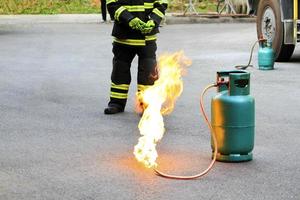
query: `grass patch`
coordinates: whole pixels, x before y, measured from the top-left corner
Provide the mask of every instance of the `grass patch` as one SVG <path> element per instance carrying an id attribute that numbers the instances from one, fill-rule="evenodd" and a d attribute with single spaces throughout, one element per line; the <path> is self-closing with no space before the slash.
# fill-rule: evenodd
<path id="1" fill-rule="evenodd" d="M 99 0 L 0 0 L 0 14 L 64 14 L 68 13 L 72 14 L 79 13 L 100 13 L 100 5 Z"/>
<path id="2" fill-rule="evenodd" d="M 0 0 L 0 14 L 76 14 L 81 13 L 85 14 L 90 13 L 100 13 L 100 0 Z M 216 11 L 217 0 L 198 0 L 194 2 L 194 6 L 198 12 L 211 12 Z M 169 0 L 169 5 L 168 12 L 184 12 L 188 5 L 188 0 Z"/>

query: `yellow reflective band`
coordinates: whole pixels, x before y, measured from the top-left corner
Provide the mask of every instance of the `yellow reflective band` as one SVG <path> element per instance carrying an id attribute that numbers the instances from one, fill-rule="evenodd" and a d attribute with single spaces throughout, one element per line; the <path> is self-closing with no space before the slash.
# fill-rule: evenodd
<path id="1" fill-rule="evenodd" d="M 153 7 L 153 3 L 146 3 L 145 1 L 144 5 L 145 9 L 152 9 Z"/>
<path id="2" fill-rule="evenodd" d="M 150 87 L 152 86 L 150 85 L 142 85 L 138 84 L 138 91 L 143 91 L 149 88 Z"/>
<path id="3" fill-rule="evenodd" d="M 125 90 L 129 90 L 129 85 L 127 84 L 114 84 L 112 81 L 111 86 L 111 88 Z"/>
<path id="4" fill-rule="evenodd" d="M 158 39 L 157 38 L 157 36 L 155 35 L 151 35 L 149 36 L 145 36 L 146 41 L 150 41 Z"/>
<path id="5" fill-rule="evenodd" d="M 117 1 L 115 0 L 109 0 L 106 2 L 106 6 L 107 5 L 111 3 L 115 3 Z"/>
<path id="6" fill-rule="evenodd" d="M 128 95 L 128 94 L 113 92 L 111 92 L 110 95 L 110 97 L 120 99 L 127 99 Z"/>
<path id="7" fill-rule="evenodd" d="M 298 13 L 298 0 L 294 0 L 294 41 L 297 42 L 297 30 L 298 32 L 297 27 Z"/>
<path id="8" fill-rule="evenodd" d="M 164 14 L 156 8 L 155 9 L 154 8 L 152 12 L 159 16 L 159 17 L 164 18 Z"/>
<path id="9" fill-rule="evenodd" d="M 161 0 L 161 3 L 166 4 L 168 4 L 168 0 Z"/>
<path id="10" fill-rule="evenodd" d="M 122 6 L 115 11 L 115 15 L 114 16 L 115 20 L 119 21 L 119 17 L 124 10 L 126 10 L 126 8 Z"/>
<path id="11" fill-rule="evenodd" d="M 154 4 L 158 3 L 159 4 L 168 4 L 168 0 L 156 0 L 155 2 L 154 0 Z"/>
<path id="12" fill-rule="evenodd" d="M 294 0 L 294 20 L 297 20 L 298 18 L 298 0 Z"/>
<path id="13" fill-rule="evenodd" d="M 129 12 L 144 12 L 145 10 L 145 9 L 144 5 L 131 6 L 127 5 L 123 7 L 125 7 Z"/>
<path id="14" fill-rule="evenodd" d="M 136 46 L 144 46 L 146 45 L 146 41 L 142 39 L 141 40 L 133 39 L 122 39 L 114 38 L 114 40 L 113 41 L 118 43 L 127 45 Z"/>

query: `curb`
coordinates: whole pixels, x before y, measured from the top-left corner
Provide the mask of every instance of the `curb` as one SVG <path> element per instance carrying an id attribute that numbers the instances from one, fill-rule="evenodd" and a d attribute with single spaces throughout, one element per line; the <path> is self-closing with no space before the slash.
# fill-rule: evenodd
<path id="1" fill-rule="evenodd" d="M 82 24 L 94 24 L 101 23 L 101 14 L 59 14 L 57 15 L 0 15 L 0 25 L 19 24 L 75 24 L 73 23 Z M 194 15 L 186 16 L 178 15 L 170 13 L 167 13 L 165 23 L 168 24 L 181 24 L 214 23 L 255 23 L 255 17 L 237 17 L 227 16 L 205 15 Z"/>
<path id="2" fill-rule="evenodd" d="M 4 25 L 15 24 L 64 24 L 83 23 L 87 23 L 85 24 L 94 23 L 99 23 L 101 22 L 101 18 L 100 14 L 60 14 L 56 15 L 0 15 L 0 24 Z"/>
<path id="3" fill-rule="evenodd" d="M 168 17 L 167 15 L 166 20 L 166 24 L 200 24 L 219 23 L 254 23 L 256 22 L 256 18 L 254 17 L 230 17 L 226 16 L 214 17 L 190 16 L 174 16 Z"/>

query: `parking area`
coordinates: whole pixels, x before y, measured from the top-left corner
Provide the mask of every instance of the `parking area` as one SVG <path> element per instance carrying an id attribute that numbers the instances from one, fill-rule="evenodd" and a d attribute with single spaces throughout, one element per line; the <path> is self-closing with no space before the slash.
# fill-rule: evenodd
<path id="1" fill-rule="evenodd" d="M 258 199 L 275 200 L 300 199 L 300 180 L 299 161 L 300 139 L 299 135 L 300 125 L 300 89 L 300 45 L 298 45 L 291 61 L 287 63 L 275 63 L 275 70 L 265 71 L 249 68 L 251 75 L 251 93 L 256 101 L 256 126 L 254 154 L 254 161 L 242 163 L 224 163 L 218 162 L 210 173 L 201 179 L 190 181 L 169 180 L 156 176 L 151 169 L 146 169 L 135 160 L 132 151 L 139 137 L 137 126 L 140 118 L 134 111 L 134 94 L 136 90 L 136 58 L 132 66 L 132 83 L 130 89 L 128 104 L 124 113 L 113 116 L 105 116 L 102 112 L 108 101 L 112 58 L 110 32 L 113 24 L 27 24 L 0 24 L 0 199 L 18 200 L 23 199 L 62 199 L 66 200 L 119 199 L 125 200 L 144 199 L 218 199 L 227 200 L 238 199 L 249 200 Z M 235 65 L 248 63 L 250 47 L 256 40 L 255 23 L 235 23 L 217 24 L 200 24 L 168 25 L 161 28 L 158 41 L 158 56 L 164 52 L 173 52 L 182 50 L 193 62 L 183 79 L 184 83 L 184 90 L 173 113 L 165 118 L 166 134 L 158 146 L 159 156 L 158 162 L 160 169 L 170 173 L 187 175 L 195 173 L 206 168 L 210 161 L 211 154 L 209 132 L 200 114 L 199 97 L 205 86 L 215 81 L 216 71 L 234 69 Z M 208 114 L 210 109 L 210 99 L 217 91 L 210 91 L 205 99 L 205 104 Z M 257 57 L 255 52 L 253 62 L 257 68 Z"/>

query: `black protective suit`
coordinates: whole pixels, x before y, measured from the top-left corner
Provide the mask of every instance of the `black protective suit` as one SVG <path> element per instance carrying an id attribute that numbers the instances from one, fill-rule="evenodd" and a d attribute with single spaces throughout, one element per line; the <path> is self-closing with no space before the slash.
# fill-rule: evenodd
<path id="1" fill-rule="evenodd" d="M 111 86 L 109 106 L 116 106 L 124 110 L 127 100 L 129 87 L 131 80 L 131 75 L 130 70 L 131 64 L 135 56 L 138 55 L 138 74 L 137 78 L 138 88 L 139 91 L 143 90 L 154 83 L 157 77 L 157 74 L 155 69 L 156 65 L 156 52 L 157 48 L 156 43 L 156 35 L 159 31 L 159 25 L 164 17 L 167 6 L 166 0 L 161 1 L 155 0 L 107 0 L 107 6 L 110 16 L 115 20 L 112 32 L 113 40 L 113 68 L 111 76 Z M 134 30 L 129 26 L 129 22 L 136 16 L 144 22 L 151 20 L 155 21 L 155 26 L 150 33 L 144 35 L 138 30 Z"/>

